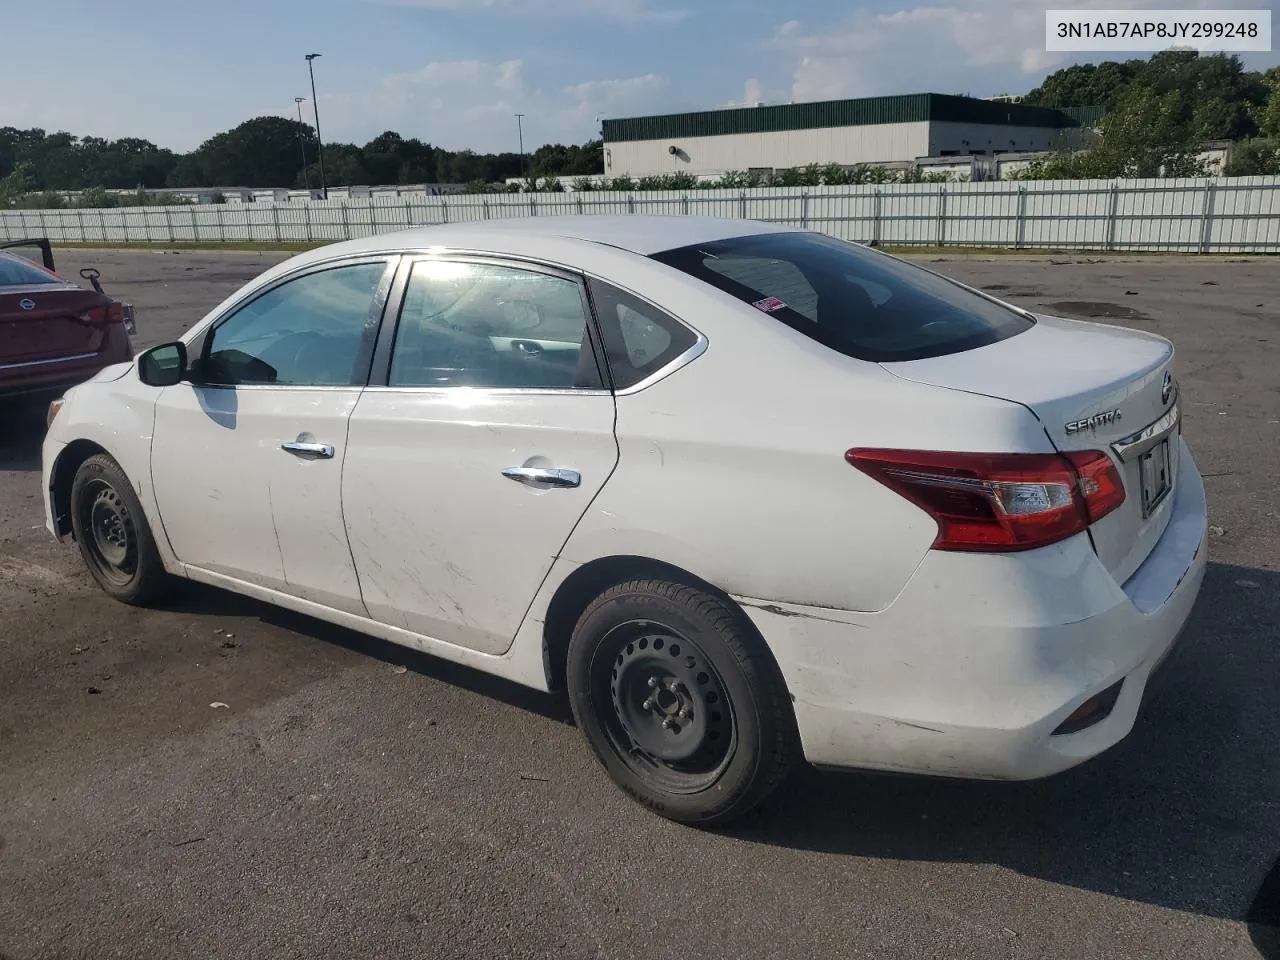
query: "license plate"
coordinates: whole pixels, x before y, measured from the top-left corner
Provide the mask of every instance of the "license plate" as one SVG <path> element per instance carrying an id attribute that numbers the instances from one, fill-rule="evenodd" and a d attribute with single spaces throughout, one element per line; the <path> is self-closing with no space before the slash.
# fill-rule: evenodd
<path id="1" fill-rule="evenodd" d="M 1155 511 L 1171 490 L 1172 484 L 1172 473 L 1170 459 L 1170 445 L 1168 439 L 1164 439 L 1139 459 L 1143 513 L 1145 519 Z"/>

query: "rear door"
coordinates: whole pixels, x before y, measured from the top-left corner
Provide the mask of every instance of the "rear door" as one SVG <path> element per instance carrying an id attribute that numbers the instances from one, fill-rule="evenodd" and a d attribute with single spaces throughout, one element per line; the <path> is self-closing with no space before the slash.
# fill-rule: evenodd
<path id="1" fill-rule="evenodd" d="M 99 352 L 105 342 L 108 320 L 103 296 L 61 279 L 19 256 L 0 252 L 0 365 L 38 364 L 44 361 L 90 357 Z"/>
<path id="2" fill-rule="evenodd" d="M 477 258 L 422 257 L 406 264 L 398 284 L 404 295 L 397 323 L 385 322 L 373 381 L 352 412 L 343 482 L 343 512 L 364 601 L 373 619 L 429 637 L 489 653 L 507 650 L 536 592 L 573 529 L 618 462 L 612 393 L 605 386 L 582 278 L 527 263 Z"/>

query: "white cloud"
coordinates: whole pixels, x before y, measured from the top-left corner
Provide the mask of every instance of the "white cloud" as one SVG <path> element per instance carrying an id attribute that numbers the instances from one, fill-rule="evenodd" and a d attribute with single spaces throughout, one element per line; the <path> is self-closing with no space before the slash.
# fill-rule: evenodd
<path id="1" fill-rule="evenodd" d="M 720 106 L 724 108 L 751 106 L 767 100 L 762 82 L 755 78 L 750 78 L 744 84 L 743 97 L 739 100 L 732 100 Z"/>
<path id="2" fill-rule="evenodd" d="M 603 19 L 632 23 L 678 23 L 688 16 L 688 10 L 652 8 L 643 0 L 375 0 L 380 2 L 402 6 L 469 13 L 494 12 L 535 17 L 547 17 Z"/>
<path id="3" fill-rule="evenodd" d="M 884 13 L 859 12 L 835 29 L 811 27 L 794 20 L 781 24 L 765 47 L 794 57 L 791 95 L 796 101 L 917 92 L 969 93 L 976 96 L 1023 91 L 1037 84 L 1044 74 L 1080 57 L 1045 51 L 1045 9 L 1062 7 L 1062 3 L 1042 0 L 974 0 L 963 5 L 921 5 Z M 1167 0 L 1076 0 L 1075 9 L 1167 7 Z M 1192 6 L 1209 7 L 1227 4 L 1201 3 Z"/>
<path id="4" fill-rule="evenodd" d="M 595 79 L 547 90 L 529 80 L 522 60 L 492 61 L 434 61 L 414 70 L 386 77 L 374 91 L 360 95 L 321 97 L 321 115 L 335 118 L 325 128 L 345 130 L 354 141 L 363 142 L 387 128 L 451 149 L 471 148 L 481 152 L 516 149 L 516 114 L 524 113 L 524 142 L 529 151 L 546 142 L 580 143 L 599 135 L 598 117 L 630 115 L 652 111 L 665 87 L 664 79 L 652 73 L 628 78 Z"/>

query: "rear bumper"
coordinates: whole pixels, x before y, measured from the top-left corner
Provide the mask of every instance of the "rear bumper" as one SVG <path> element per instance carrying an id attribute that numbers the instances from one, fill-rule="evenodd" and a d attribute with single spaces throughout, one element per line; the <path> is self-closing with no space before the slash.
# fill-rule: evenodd
<path id="1" fill-rule="evenodd" d="M 111 329 L 102 348 L 99 352 L 21 362 L 0 363 L 0 397 L 13 397 L 31 394 L 55 393 L 90 379 L 107 366 L 130 360 L 134 354 L 124 326 Z"/>
<path id="2" fill-rule="evenodd" d="M 1184 447 L 1179 467 L 1172 520 L 1148 558 L 1122 588 L 1100 564 L 1086 535 L 1028 553 L 996 556 L 930 552 L 895 603 L 882 612 L 866 614 L 739 599 L 773 651 L 790 690 L 806 759 L 815 765 L 864 768 L 986 779 L 1032 779 L 1057 773 L 1103 752 L 1131 732 L 1152 671 L 1166 658 L 1184 628 L 1200 588 L 1207 561 L 1207 509 L 1203 484 L 1189 451 Z M 1079 732 L 1054 735 L 1063 721 L 1085 702 L 1120 683 L 1120 692 L 1108 715 Z"/>

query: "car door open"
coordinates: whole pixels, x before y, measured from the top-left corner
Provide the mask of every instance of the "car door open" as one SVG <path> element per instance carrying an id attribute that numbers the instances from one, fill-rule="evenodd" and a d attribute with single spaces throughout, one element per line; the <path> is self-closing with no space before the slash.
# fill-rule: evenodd
<path id="1" fill-rule="evenodd" d="M 397 324 L 385 323 L 371 382 L 352 412 L 343 482 L 343 505 L 351 548 L 369 615 L 382 622 L 436 639 L 491 653 L 506 651 L 552 563 L 574 527 L 617 464 L 613 398 L 604 381 L 582 279 L 528 264 L 475 259 L 423 257 L 413 262 L 396 284 L 403 297 Z"/>

